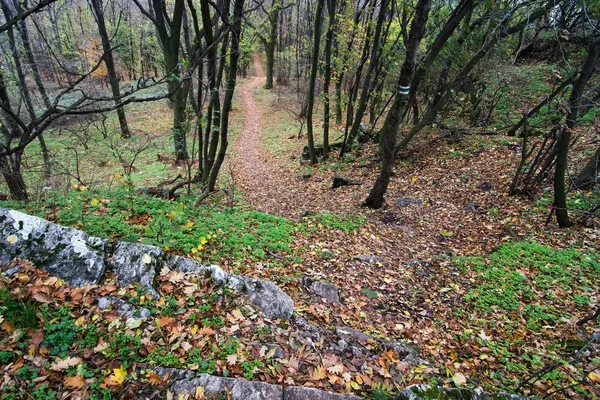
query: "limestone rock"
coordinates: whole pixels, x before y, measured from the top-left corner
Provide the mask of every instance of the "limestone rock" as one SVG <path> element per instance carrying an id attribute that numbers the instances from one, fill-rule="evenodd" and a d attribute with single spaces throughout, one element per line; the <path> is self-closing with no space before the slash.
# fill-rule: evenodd
<path id="1" fill-rule="evenodd" d="M 155 276 L 157 268 L 161 266 L 164 258 L 164 254 L 163 250 L 155 246 L 124 242 L 118 242 L 109 261 L 109 267 L 118 277 L 119 285 L 124 286 L 136 282 L 147 288 L 155 297 L 159 296 L 153 286 Z"/>
<path id="2" fill-rule="evenodd" d="M 148 309 L 141 307 L 137 307 L 123 300 L 113 296 L 104 296 L 97 299 L 98 304 L 98 308 L 102 309 L 106 309 L 112 307 L 115 312 L 120 315 L 127 318 L 149 318 L 153 316 Z"/>
<path id="3" fill-rule="evenodd" d="M 477 202 L 470 202 L 465 205 L 464 210 L 468 212 L 477 212 L 480 206 L 479 205 Z"/>
<path id="4" fill-rule="evenodd" d="M 292 299 L 277 286 L 270 282 L 238 275 L 228 273 L 217 266 L 213 265 L 205 265 L 192 260 L 177 256 L 173 256 L 167 264 L 170 268 L 181 272 L 197 274 L 201 274 L 227 286 L 235 290 L 247 294 L 250 298 L 251 302 L 259 308 L 267 318 L 277 318 L 288 319 L 292 316 L 294 309 L 294 303 Z"/>
<path id="5" fill-rule="evenodd" d="M 483 400 L 527 400 L 532 398 L 502 393 L 491 395 L 485 394 L 481 388 L 472 389 L 439 387 L 427 385 L 412 385 L 405 388 L 394 397 L 395 400 L 449 400 L 460 399 Z"/>
<path id="6" fill-rule="evenodd" d="M 305 287 L 311 292 L 319 297 L 324 298 L 331 303 L 339 303 L 339 297 L 338 288 L 334 284 L 327 282 L 317 281 L 309 277 L 305 277 L 300 279 L 300 283 Z"/>
<path id="7" fill-rule="evenodd" d="M 353 258 L 355 259 L 355 260 L 363 262 L 372 263 L 380 263 L 386 266 L 390 266 L 390 262 L 386 259 L 385 258 L 373 255 L 359 255 Z"/>
<path id="8" fill-rule="evenodd" d="M 394 204 L 399 207 L 405 207 L 411 205 L 420 205 L 421 201 L 415 198 L 405 197 L 400 197 L 395 200 Z"/>
<path id="9" fill-rule="evenodd" d="M 283 395 L 283 400 L 304 400 L 308 399 L 313 400 L 360 400 L 361 398 L 357 396 L 346 394 L 342 394 L 327 392 L 313 388 L 303 387 L 285 387 Z"/>
<path id="10" fill-rule="evenodd" d="M 260 400 L 283 399 L 283 390 L 281 386 L 274 385 L 265 383 L 248 381 L 243 379 L 219 377 L 206 374 L 199 374 L 196 378 L 192 379 L 175 381 L 170 388 L 171 392 L 177 397 L 181 394 L 188 394 L 195 395 L 198 387 L 203 387 L 205 396 L 210 397 L 216 395 L 225 395 L 230 392 L 228 398 L 232 400 Z"/>
<path id="11" fill-rule="evenodd" d="M 92 237 L 81 231 L 55 224 L 43 219 L 12 210 L 0 208 L 0 264 L 5 265 L 16 257 L 26 259 L 32 262 L 39 268 L 52 275 L 60 278 L 69 284 L 75 286 L 98 283 L 104 272 L 105 268 L 104 258 L 107 245 L 107 241 L 99 238 Z"/>

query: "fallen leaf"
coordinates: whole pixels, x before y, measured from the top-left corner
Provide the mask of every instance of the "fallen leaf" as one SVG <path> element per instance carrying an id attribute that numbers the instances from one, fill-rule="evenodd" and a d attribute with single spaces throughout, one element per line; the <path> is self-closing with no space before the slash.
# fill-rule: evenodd
<path id="1" fill-rule="evenodd" d="M 148 253 L 144 253 L 142 256 L 142 262 L 146 264 L 150 264 L 152 262 L 152 258 Z"/>
<path id="2" fill-rule="evenodd" d="M 323 379 L 327 377 L 327 370 L 321 364 L 314 369 L 312 377 L 313 380 L 319 380 Z"/>
<path id="3" fill-rule="evenodd" d="M 327 368 L 327 371 L 333 374 L 340 374 L 344 371 L 345 367 L 341 364 L 340 364 Z"/>
<path id="4" fill-rule="evenodd" d="M 69 387 L 78 389 L 83 387 L 87 384 L 85 380 L 82 376 L 78 375 L 73 376 L 75 377 L 64 376 L 64 381 L 65 385 Z"/>
<path id="5" fill-rule="evenodd" d="M 78 357 L 68 357 L 64 359 L 59 359 L 54 362 L 51 366 L 50 369 L 54 371 L 59 371 L 57 372 L 63 371 L 69 368 L 77 365 L 81 363 L 82 359 Z"/>
<path id="6" fill-rule="evenodd" d="M 34 292 L 31 297 L 35 299 L 37 301 L 45 304 L 50 303 L 54 301 L 51 297 L 43 293 L 39 292 Z"/>
<path id="7" fill-rule="evenodd" d="M 465 375 L 459 372 L 456 372 L 453 376 L 453 378 L 452 378 L 456 386 L 460 386 L 465 385 L 467 381 Z"/>
<path id="8" fill-rule="evenodd" d="M 123 364 L 117 369 L 113 369 L 113 374 L 111 377 L 112 381 L 120 385 L 121 384 L 123 383 L 127 374 L 127 371 L 123 368 Z"/>
<path id="9" fill-rule="evenodd" d="M 235 365 L 237 362 L 237 354 L 231 354 L 226 357 L 227 363 L 230 365 Z"/>
<path id="10" fill-rule="evenodd" d="M 600 374 L 596 372 L 593 371 L 589 373 L 588 376 L 589 379 L 596 383 L 600 383 Z"/>

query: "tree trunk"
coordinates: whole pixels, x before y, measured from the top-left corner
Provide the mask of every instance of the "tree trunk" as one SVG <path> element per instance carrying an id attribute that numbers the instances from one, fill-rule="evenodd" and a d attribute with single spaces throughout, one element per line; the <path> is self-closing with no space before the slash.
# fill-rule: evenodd
<path id="1" fill-rule="evenodd" d="M 382 0 L 380 6 L 378 18 L 373 40 L 373 46 L 369 66 L 363 83 L 361 95 L 358 107 L 355 114 L 353 124 L 349 134 L 345 139 L 342 149 L 342 153 L 348 150 L 352 145 L 359 131 L 372 89 L 372 82 L 376 79 L 374 73 L 380 60 L 380 54 L 379 47 L 383 48 L 381 37 L 383 23 L 386 17 L 389 1 L 390 0 Z"/>
<path id="2" fill-rule="evenodd" d="M 277 34 L 280 5 L 280 0 L 274 0 L 273 4 L 269 13 L 269 34 L 265 49 L 266 53 L 266 78 L 265 89 L 273 89 L 274 64 L 274 57 L 277 40 Z"/>
<path id="3" fill-rule="evenodd" d="M 231 25 L 231 49 L 229 59 L 229 66 L 225 94 L 223 104 L 223 109 L 220 134 L 221 140 L 219 151 L 217 157 L 209 175 L 208 190 L 210 192 L 214 191 L 219 171 L 224 160 L 228 144 L 228 138 L 229 116 L 232 104 L 233 96 L 236 84 L 237 70 L 239 55 L 239 44 L 241 32 L 241 24 L 244 2 L 244 0 L 235 0 L 233 11 L 233 22 Z"/>
<path id="4" fill-rule="evenodd" d="M 591 44 L 586 57 L 579 76 L 574 84 L 568 100 L 568 112 L 565 124 L 561 130 L 557 145 L 557 151 L 554 181 L 554 205 L 556 213 L 557 222 L 561 228 L 570 226 L 571 222 L 568 215 L 566 200 L 566 188 L 565 179 L 568 163 L 568 153 L 571 137 L 571 132 L 576 124 L 578 116 L 578 107 L 586 85 L 592 75 L 600 50 L 600 39 Z"/>
<path id="5" fill-rule="evenodd" d="M 311 164 L 315 165 L 317 162 L 314 143 L 313 128 L 313 113 L 315 90 L 318 67 L 320 43 L 323 20 L 323 8 L 325 0 L 317 0 L 317 6 L 315 15 L 314 34 L 314 43 L 313 47 L 311 71 L 307 99 L 307 110 L 306 114 L 307 122 L 307 128 L 308 146 Z"/>
<path id="6" fill-rule="evenodd" d="M 119 80 L 115 70 L 113 55 L 105 22 L 103 9 L 102 0 L 91 0 L 91 4 L 98 27 L 98 30 L 101 38 L 104 54 L 104 60 L 107 70 L 108 77 L 115 105 L 119 107 L 120 101 L 120 95 Z M 130 139 L 131 135 L 127 122 L 124 110 L 122 107 L 116 109 L 121 131 L 121 137 Z"/>
<path id="7" fill-rule="evenodd" d="M 24 51 L 28 62 L 31 68 L 37 87 L 46 109 L 50 109 L 52 106 L 42 81 L 37 64 L 34 58 L 30 42 L 29 34 L 25 20 L 21 20 L 17 25 L 22 41 Z M 51 176 L 51 164 L 49 152 L 44 138 L 41 133 L 38 137 L 44 163 L 44 174 L 47 179 Z M 29 95 L 25 96 L 25 98 L 28 103 L 27 107 L 29 111 L 31 118 L 35 120 L 35 111 Z M 13 0 L 13 4 L 17 13 L 22 13 L 23 11 L 20 4 L 17 0 Z M 24 75 L 19 77 L 22 82 L 22 85 L 26 83 Z M 14 48 L 15 57 L 19 56 Z M 22 90 L 26 90 L 29 93 L 27 87 L 23 87 Z M 20 73 L 23 74 L 22 70 Z"/>
<path id="8" fill-rule="evenodd" d="M 13 161 L 12 157 L 4 156 L 0 156 L 0 170 L 13 200 L 22 201 L 27 201 L 29 198 L 20 167 L 20 163 L 16 161 Z M 20 159 L 20 154 L 14 154 L 13 157 Z"/>
<path id="9" fill-rule="evenodd" d="M 409 96 L 409 90 L 415 69 L 418 52 L 421 41 L 424 35 L 432 0 L 419 0 L 411 27 L 409 38 L 406 48 L 406 57 L 402 66 L 399 81 L 399 89 L 395 103 L 399 104 L 388 115 L 389 121 L 397 126 L 408 102 Z M 369 195 L 363 205 L 376 209 L 383 205 L 384 195 L 388 187 L 393 167 L 397 133 L 397 129 L 384 129 L 381 136 L 380 143 L 382 151 L 382 166 L 378 177 Z"/>
<path id="10" fill-rule="evenodd" d="M 327 0 L 327 5 L 329 17 L 329 25 L 326 37 L 325 56 L 325 75 L 323 91 L 324 93 L 324 112 L 323 135 L 323 153 L 322 160 L 325 161 L 328 159 L 329 151 L 329 138 L 330 116 L 330 107 L 331 101 L 329 90 L 331 79 L 331 59 L 333 36 L 335 28 L 335 20 L 336 4 L 335 0 Z"/>

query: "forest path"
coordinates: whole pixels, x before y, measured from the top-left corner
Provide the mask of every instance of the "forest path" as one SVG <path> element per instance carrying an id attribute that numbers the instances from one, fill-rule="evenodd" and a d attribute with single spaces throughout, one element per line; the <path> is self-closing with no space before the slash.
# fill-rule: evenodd
<path id="1" fill-rule="evenodd" d="M 251 91 L 264 85 L 265 77 L 259 54 L 255 52 L 254 57 L 255 75 L 240 86 L 240 95 L 245 115 L 245 120 L 243 128 L 233 147 L 233 177 L 235 184 L 243 190 L 245 198 L 257 211 L 294 218 L 306 211 L 325 210 L 332 212 L 354 212 L 364 195 L 358 186 L 345 188 L 347 195 L 342 198 L 336 192 L 331 190 L 331 181 L 321 179 L 308 181 L 296 176 L 296 171 L 282 165 L 281 161 L 263 145 L 263 111 L 256 102 Z M 264 115 L 265 119 L 269 120 L 270 115 Z"/>
<path id="2" fill-rule="evenodd" d="M 255 76 L 252 77 L 239 88 L 245 114 L 245 120 L 243 128 L 234 146 L 234 157 L 233 166 L 235 183 L 240 186 L 244 193 L 246 200 L 250 202 L 254 208 L 260 211 L 278 214 L 284 214 L 285 194 L 287 190 L 281 170 L 274 165 L 267 151 L 262 145 L 262 123 L 261 112 L 256 103 L 250 90 L 264 85 L 265 77 L 259 54 L 255 52 L 254 57 Z"/>

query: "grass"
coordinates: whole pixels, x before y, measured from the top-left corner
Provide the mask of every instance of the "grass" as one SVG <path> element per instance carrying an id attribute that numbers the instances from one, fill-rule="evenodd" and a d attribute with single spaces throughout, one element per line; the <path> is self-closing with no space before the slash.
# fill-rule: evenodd
<path id="1" fill-rule="evenodd" d="M 488 348 L 509 373 L 513 376 L 509 378 L 499 371 L 488 371 L 494 381 L 496 386 L 506 390 L 513 390 L 519 381 L 514 374 L 525 376 L 549 363 L 558 362 L 570 358 L 573 343 L 584 343 L 580 340 L 572 340 L 574 333 L 564 326 L 565 322 L 588 313 L 597 293 L 597 283 L 600 279 L 600 254 L 596 251 L 571 248 L 558 250 L 532 242 L 514 242 L 501 245 L 485 257 L 456 257 L 449 264 L 464 277 L 469 277 L 460 283 L 467 288 L 464 294 L 465 307 L 457 307 L 454 312 L 458 321 L 464 321 L 465 328 L 458 340 L 467 343 L 477 342 L 481 346 Z M 569 377 L 567 372 L 560 370 L 543 377 L 557 387 L 561 387 Z M 577 370 L 570 366 L 572 372 Z"/>
<path id="2" fill-rule="evenodd" d="M 364 218 L 352 215 L 345 216 L 327 213 L 321 213 L 297 223 L 290 220 L 241 207 L 223 208 L 209 205 L 194 207 L 194 197 L 184 197 L 179 201 L 171 201 L 139 194 L 126 180 L 122 180 L 117 190 L 91 189 L 81 186 L 66 193 L 49 191 L 45 199 L 28 203 L 8 201 L 0 202 L 0 206 L 15 209 L 83 230 L 90 235 L 122 241 L 137 242 L 153 245 L 206 262 L 219 263 L 223 261 L 240 262 L 249 259 L 262 260 L 270 253 L 289 253 L 296 234 L 304 232 L 314 232 L 321 229 L 348 231 L 357 230 L 366 222 Z"/>

